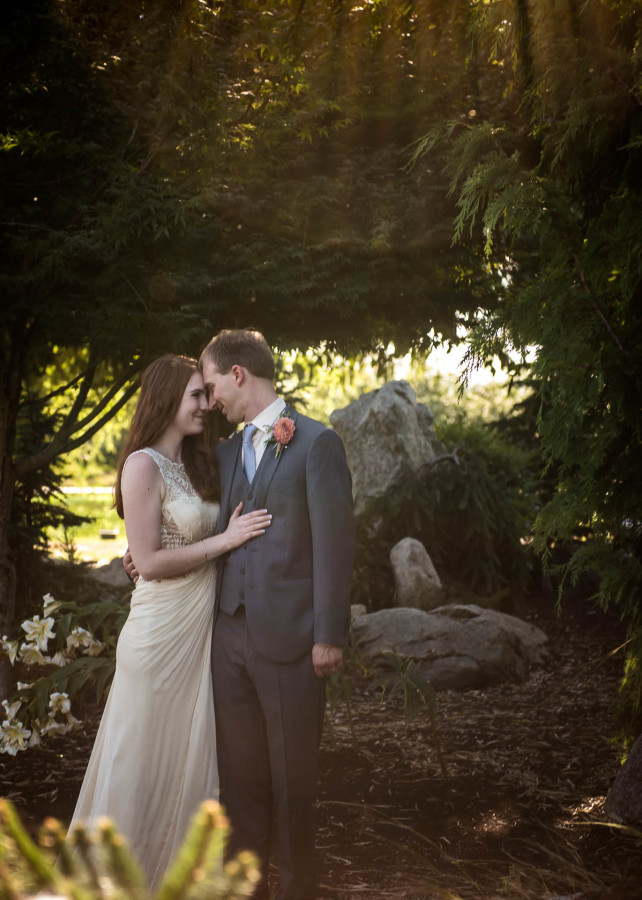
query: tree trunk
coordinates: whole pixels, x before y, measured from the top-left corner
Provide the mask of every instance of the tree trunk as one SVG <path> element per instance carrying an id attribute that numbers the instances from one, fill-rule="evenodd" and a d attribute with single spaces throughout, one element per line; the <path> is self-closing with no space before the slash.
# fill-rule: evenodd
<path id="1" fill-rule="evenodd" d="M 6 451 L 3 445 L 0 466 L 0 630 L 0 635 L 12 636 L 15 611 L 15 591 L 16 587 L 15 568 L 9 545 L 9 533 L 15 481 L 11 456 Z M 6 699 L 11 692 L 13 671 L 8 659 L 3 653 L 0 657 L 0 699 Z M 3 444 L 6 431 L 6 405 L 2 403 L 3 420 L 0 424 L 0 440 Z"/>
<path id="2" fill-rule="evenodd" d="M 642 824 L 642 734 L 634 744 L 624 765 L 617 776 L 607 795 L 604 807 L 606 813 L 609 818 L 619 823 Z"/>
<path id="3" fill-rule="evenodd" d="M 15 472 L 13 458 L 15 443 L 18 408 L 20 399 L 28 339 L 28 327 L 14 326 L 9 333 L 5 333 L 4 352 L 0 353 L 0 563 L 0 635 L 12 636 L 14 626 L 16 585 L 15 566 L 9 544 L 11 517 L 15 484 Z M 4 653 L 0 658 L 0 699 L 5 699 L 11 692 L 13 682 L 11 665 Z"/>
<path id="4" fill-rule="evenodd" d="M 13 632 L 15 609 L 15 567 L 9 550 L 8 537 L 8 528 L 10 517 L 11 503 L 13 495 L 12 482 L 10 492 L 6 488 L 4 465 L 0 501 L 0 634 L 11 636 Z M 8 698 L 13 688 L 13 668 L 7 656 L 3 654 L 0 657 L 0 700 Z"/>

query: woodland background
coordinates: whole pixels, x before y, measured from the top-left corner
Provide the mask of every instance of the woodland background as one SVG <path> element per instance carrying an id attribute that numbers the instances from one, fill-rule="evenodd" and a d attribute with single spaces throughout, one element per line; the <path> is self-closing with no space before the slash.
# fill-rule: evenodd
<path id="1" fill-rule="evenodd" d="M 1 634 L 9 634 L 40 604 L 39 562 L 47 555 L 49 528 L 74 521 L 59 490 L 69 472 L 68 454 L 82 447 L 111 470 L 126 409 L 145 363 L 166 350 L 194 354 L 221 327 L 259 327 L 276 350 L 288 353 L 280 377 L 286 390 L 305 399 L 345 386 L 345 397 L 391 372 L 395 360 L 410 353 L 420 394 L 434 407 L 446 447 L 464 446 L 466 483 L 490 485 L 492 513 L 480 496 L 469 501 L 469 569 L 450 572 L 473 589 L 527 593 L 542 575 L 582 587 L 586 599 L 618 614 L 628 629 L 628 655 L 615 726 L 630 741 L 642 726 L 642 453 L 642 145 L 641 4 L 635 0 L 181 0 L 25 0 L 0 12 L 1 145 L 0 546 Z M 507 374 L 506 398 L 470 413 L 422 375 L 423 362 L 433 347 L 467 341 L 469 370 L 489 361 Z M 390 529 L 422 535 L 449 575 L 449 556 L 431 517 L 428 484 L 401 497 L 390 515 Z M 361 600 L 376 609 L 378 576 L 367 565 L 382 552 L 361 542 Z M 460 470 L 440 488 L 440 515 L 449 516 L 461 495 Z M 490 545 L 474 544 L 492 522 Z"/>

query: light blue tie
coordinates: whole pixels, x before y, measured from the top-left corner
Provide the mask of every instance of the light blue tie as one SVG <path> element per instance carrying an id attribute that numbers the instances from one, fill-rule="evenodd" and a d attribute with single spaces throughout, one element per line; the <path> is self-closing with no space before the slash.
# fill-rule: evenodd
<path id="1" fill-rule="evenodd" d="M 249 483 L 251 484 L 256 471 L 256 460 L 255 451 L 252 438 L 258 427 L 250 422 L 244 426 L 243 441 L 243 447 L 244 463 L 243 468 Z"/>

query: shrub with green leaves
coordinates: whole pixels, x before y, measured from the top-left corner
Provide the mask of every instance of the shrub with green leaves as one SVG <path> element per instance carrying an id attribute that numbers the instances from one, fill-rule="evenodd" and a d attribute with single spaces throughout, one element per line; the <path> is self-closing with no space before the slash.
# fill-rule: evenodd
<path id="1" fill-rule="evenodd" d="M 382 654 L 376 659 L 373 686 L 380 690 L 382 700 L 387 695 L 391 696 L 399 693 L 403 694 L 405 720 L 410 725 L 424 710 L 428 716 L 434 745 L 444 781 L 448 781 L 449 775 L 437 729 L 436 712 L 437 694 L 432 684 L 422 675 L 419 665 L 411 658 L 400 654 L 393 650 Z"/>
<path id="2" fill-rule="evenodd" d="M 489 428 L 462 419 L 446 426 L 438 436 L 450 450 L 445 456 L 430 460 L 402 483 L 394 486 L 385 496 L 373 502 L 357 520 L 357 555 L 354 600 L 375 609 L 391 605 L 394 586 L 388 554 L 395 543 L 405 537 L 414 537 L 424 544 L 444 582 L 481 596 L 524 592 L 529 584 L 530 555 L 522 540 L 530 531 L 537 504 L 537 460 L 534 454 L 505 443 Z"/>
<path id="3" fill-rule="evenodd" d="M 562 564 L 571 584 L 590 578 L 595 585 L 590 599 L 615 612 L 628 624 L 631 641 L 625 682 L 629 740 L 642 728 L 642 507 L 642 247 L 639 230 L 642 213 L 642 55 L 642 8 L 639 3 L 601 2 L 573 4 L 573 15 L 560 15 L 556 5 L 519 3 L 474 4 L 470 74 L 493 71 L 505 81 L 501 101 L 481 90 L 472 121 L 446 116 L 416 145 L 416 161 L 440 171 L 458 208 L 453 230 L 455 242 L 467 249 L 489 275 L 490 295 L 470 324 L 470 360 L 476 365 L 499 356 L 518 374 L 527 358 L 538 396 L 537 433 L 554 487 L 535 520 L 534 541 L 546 564 Z"/>
<path id="4" fill-rule="evenodd" d="M 44 737 L 67 733 L 80 725 L 71 711 L 71 699 L 79 698 L 90 684 L 95 688 L 97 702 L 102 699 L 114 674 L 116 642 L 129 611 L 129 601 L 124 598 L 104 600 L 82 605 L 72 601 L 57 601 L 49 593 L 43 597 L 43 613 L 22 622 L 20 635 L 10 639 L 3 635 L 1 642 L 2 650 L 12 664 L 21 663 L 39 673 L 32 682 L 16 682 L 16 689 L 10 699 L 2 702 L 6 716 L 0 727 L 0 752 L 12 755 L 39 744 Z"/>

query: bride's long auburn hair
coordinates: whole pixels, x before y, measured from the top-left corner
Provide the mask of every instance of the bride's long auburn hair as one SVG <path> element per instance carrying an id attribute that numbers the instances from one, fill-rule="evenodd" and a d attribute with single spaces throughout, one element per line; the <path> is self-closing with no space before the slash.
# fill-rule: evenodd
<path id="1" fill-rule="evenodd" d="M 142 376 L 139 398 L 125 445 L 120 455 L 114 489 L 115 500 L 114 505 L 120 517 L 124 517 L 121 483 L 123 467 L 128 456 L 137 450 L 152 446 L 174 420 L 190 378 L 199 370 L 197 361 L 189 357 L 167 354 L 153 362 L 147 367 Z M 218 470 L 214 456 L 207 446 L 205 434 L 185 435 L 182 446 L 182 459 L 189 479 L 200 496 L 207 501 L 217 501 L 220 496 Z"/>

